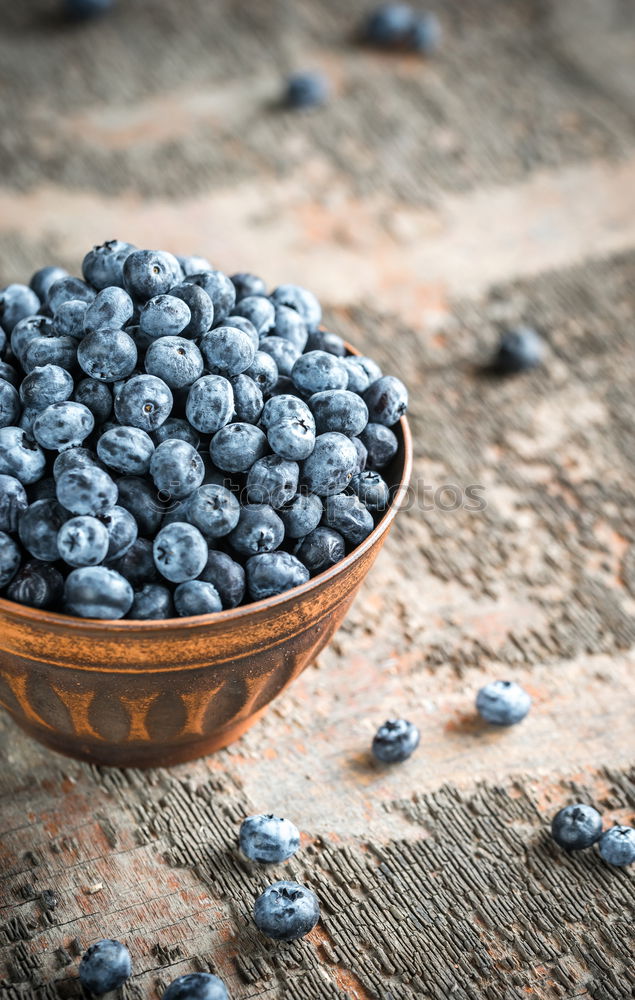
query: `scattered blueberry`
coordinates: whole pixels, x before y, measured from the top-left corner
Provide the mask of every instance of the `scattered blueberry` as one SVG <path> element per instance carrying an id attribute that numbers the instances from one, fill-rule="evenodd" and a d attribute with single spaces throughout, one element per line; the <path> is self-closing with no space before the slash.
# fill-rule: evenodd
<path id="1" fill-rule="evenodd" d="M 293 74 L 287 79 L 284 102 L 290 109 L 304 109 L 321 106 L 327 103 L 330 95 L 329 81 L 323 72 L 316 71 L 301 71 Z"/>
<path id="2" fill-rule="evenodd" d="M 311 890 L 295 882 L 278 881 L 266 889 L 257 899 L 254 906 L 254 918 L 257 928 L 268 937 L 277 940 L 290 941 L 298 939 L 308 934 L 318 922 L 320 915 L 318 899 Z"/>
<path id="3" fill-rule="evenodd" d="M 163 995 L 162 1000 L 229 1000 L 229 996 L 225 985 L 221 979 L 215 975 L 207 973 L 194 973 L 179 977 L 171 983 Z"/>
<path id="4" fill-rule="evenodd" d="M 538 334 L 532 327 L 520 326 L 518 328 L 505 332 L 501 338 L 493 365 L 495 370 L 502 374 L 512 374 L 532 369 L 540 365 L 544 358 L 544 343 Z"/>
<path id="5" fill-rule="evenodd" d="M 404 719 L 392 719 L 387 721 L 377 730 L 372 743 L 372 752 L 376 759 L 384 763 L 395 763 L 404 761 L 409 758 L 418 746 L 420 741 L 420 733 L 418 728 L 412 723 Z"/>
<path id="6" fill-rule="evenodd" d="M 82 20 L 89 19 L 103 14 L 109 11 L 114 5 L 115 0 L 64 0 L 66 13 L 71 19 Z"/>
<path id="7" fill-rule="evenodd" d="M 565 807 L 557 812 L 552 821 L 551 828 L 552 837 L 559 846 L 567 850 L 579 850 L 589 847 L 600 838 L 602 831 L 602 818 L 599 812 L 591 806 L 579 802 Z"/>
<path id="8" fill-rule="evenodd" d="M 239 834 L 239 842 L 241 850 L 249 859 L 262 863 L 279 863 L 286 860 L 296 853 L 300 845 L 300 839 L 299 832 L 295 825 L 288 820 L 271 814 L 263 814 L 247 817 L 241 824 Z"/>
<path id="9" fill-rule="evenodd" d="M 441 25 L 436 15 L 430 12 L 424 12 L 417 15 L 413 24 L 407 35 L 407 43 L 410 48 L 426 56 L 431 55 L 437 51 L 442 39 Z"/>
<path id="10" fill-rule="evenodd" d="M 414 25 L 415 15 L 412 6 L 406 3 L 393 2 L 382 4 L 373 11 L 368 18 L 364 33 L 368 41 L 382 47 L 393 47 L 401 45 Z"/>
<path id="11" fill-rule="evenodd" d="M 129 951 L 120 941 L 105 939 L 97 942 L 88 948 L 82 957 L 79 967 L 79 976 L 82 986 L 91 993 L 100 995 L 118 988 L 130 977 L 132 969 L 131 957 Z"/>
<path id="12" fill-rule="evenodd" d="M 531 705 L 531 698 L 517 683 L 508 681 L 492 681 L 479 690 L 476 700 L 477 711 L 486 722 L 496 725 L 507 726 L 516 724 L 523 720 L 528 713 Z"/>
<path id="13" fill-rule="evenodd" d="M 603 860 L 612 865 L 621 867 L 629 865 L 635 862 L 635 828 L 622 825 L 613 827 L 603 833 L 599 840 L 598 849 Z"/>

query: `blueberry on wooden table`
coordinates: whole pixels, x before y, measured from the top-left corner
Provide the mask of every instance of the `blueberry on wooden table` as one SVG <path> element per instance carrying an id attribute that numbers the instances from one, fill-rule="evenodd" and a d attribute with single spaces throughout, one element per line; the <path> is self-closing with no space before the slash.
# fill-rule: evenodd
<path id="1" fill-rule="evenodd" d="M 131 957 L 127 948 L 120 941 L 105 939 L 97 942 L 88 948 L 82 957 L 79 967 L 79 977 L 83 987 L 91 993 L 101 995 L 119 987 L 130 977 L 132 969 Z"/>
<path id="2" fill-rule="evenodd" d="M 249 859 L 262 863 L 278 863 L 286 860 L 296 853 L 300 845 L 299 831 L 295 825 L 287 819 L 270 814 L 261 814 L 248 817 L 241 823 L 239 834 L 239 843 L 242 851 Z"/>
<path id="3" fill-rule="evenodd" d="M 481 717 L 490 724 L 502 726 L 510 726 L 518 723 L 525 718 L 531 708 L 531 698 L 521 686 L 514 682 L 497 680 L 489 683 L 478 691 L 476 701 L 476 708 Z"/>
<path id="4" fill-rule="evenodd" d="M 319 107 L 327 103 L 330 95 L 330 88 L 328 79 L 325 74 L 319 71 L 304 70 L 294 73 L 287 78 L 284 99 L 286 106 L 296 110 Z"/>
<path id="5" fill-rule="evenodd" d="M 540 336 L 532 327 L 521 326 L 515 329 L 507 331 L 502 335 L 493 364 L 494 369 L 501 374 L 512 374 L 530 370 L 540 365 L 544 358 L 544 344 Z"/>
<path id="6" fill-rule="evenodd" d="M 613 866 L 623 867 L 635 863 L 635 828 L 623 825 L 613 827 L 608 830 L 600 837 L 598 845 L 599 852 L 602 859 Z"/>
<path id="7" fill-rule="evenodd" d="M 179 977 L 171 983 L 163 995 L 161 1000 L 229 1000 L 229 996 L 225 985 L 221 979 L 215 975 L 207 973 L 194 973 Z"/>
<path id="8" fill-rule="evenodd" d="M 404 719 L 392 719 L 387 721 L 377 730 L 372 743 L 372 752 L 375 758 L 383 763 L 395 763 L 402 762 L 409 758 L 418 746 L 420 741 L 420 732 L 416 725 Z"/>
<path id="9" fill-rule="evenodd" d="M 290 941 L 298 939 L 309 933 L 318 922 L 320 915 L 319 903 L 315 894 L 309 889 L 297 883 L 288 881 L 278 881 L 267 888 L 257 899 L 254 905 L 254 919 L 257 927 L 265 935 L 275 940 Z"/>
<path id="10" fill-rule="evenodd" d="M 554 840 L 559 846 L 568 851 L 581 850 L 589 847 L 598 840 L 602 832 L 602 816 L 594 807 L 581 803 L 574 803 L 558 811 L 551 822 L 551 834 Z"/>

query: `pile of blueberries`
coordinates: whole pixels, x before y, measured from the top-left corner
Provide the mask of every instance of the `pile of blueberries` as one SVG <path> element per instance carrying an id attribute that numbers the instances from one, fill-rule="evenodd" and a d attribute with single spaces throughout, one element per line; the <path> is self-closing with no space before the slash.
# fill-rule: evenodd
<path id="1" fill-rule="evenodd" d="M 321 328 L 321 306 L 311 291 L 286 283 L 268 294 L 263 280 L 246 272 L 229 277 L 200 257 L 179 257 L 113 240 L 91 250 L 83 260 L 83 280 L 52 266 L 34 273 L 29 286 L 13 283 L 0 292 L 0 587 L 11 601 L 85 617 L 155 619 L 211 613 L 282 593 L 336 563 L 368 536 L 392 499 L 382 473 L 399 450 L 394 427 L 407 409 L 407 391 L 400 380 L 383 374 L 372 358 L 349 355 L 341 338 Z"/>

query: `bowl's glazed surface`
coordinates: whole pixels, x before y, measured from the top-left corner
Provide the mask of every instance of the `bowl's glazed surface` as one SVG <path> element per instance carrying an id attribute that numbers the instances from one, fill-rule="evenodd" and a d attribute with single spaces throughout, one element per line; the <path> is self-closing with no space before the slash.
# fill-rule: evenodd
<path id="1" fill-rule="evenodd" d="M 0 702 L 28 734 L 54 750 L 95 763 L 135 767 L 168 765 L 201 756 L 232 743 L 261 716 L 267 705 L 313 660 L 339 627 L 359 587 L 375 559 L 407 490 L 411 467 L 411 439 L 405 418 L 398 429 L 400 449 L 385 478 L 396 488 L 393 503 L 367 539 L 339 563 L 302 586 L 269 599 L 211 615 L 161 621 L 96 621 L 41 611 L 0 599 Z"/>

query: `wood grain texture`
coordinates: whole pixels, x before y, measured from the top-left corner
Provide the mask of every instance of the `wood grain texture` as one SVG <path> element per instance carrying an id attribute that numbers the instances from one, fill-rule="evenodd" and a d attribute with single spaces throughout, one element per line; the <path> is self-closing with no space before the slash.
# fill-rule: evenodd
<path id="1" fill-rule="evenodd" d="M 635 128 L 629 80 L 635 57 L 632 5 L 621 0 L 452 0 L 434 5 L 443 19 L 447 43 L 434 63 L 373 53 L 351 41 L 365 3 L 206 1 L 122 0 L 113 18 L 70 34 L 49 18 L 54 0 L 4 6 L 0 67 L 12 100 L 0 102 L 3 172 L 0 193 L 0 273 L 15 281 L 57 255 L 74 268 L 88 241 L 115 235 L 184 251 L 206 249 L 220 267 L 257 266 L 272 285 L 291 277 L 321 291 L 331 325 L 410 383 L 417 501 L 401 516 L 337 638 L 238 745 L 197 763 L 150 772 L 103 770 L 65 760 L 27 740 L 3 714 L 0 721 L 0 994 L 3 1000 L 78 998 L 78 953 L 99 936 L 122 937 L 134 952 L 135 975 L 124 991 L 125 1000 L 156 1000 L 172 977 L 196 969 L 214 969 L 227 980 L 233 1000 L 574 1000 L 628 1000 L 634 993 L 633 873 L 605 867 L 593 851 L 569 858 L 554 848 L 546 830 L 557 808 L 579 798 L 600 807 L 606 823 L 635 821 L 635 413 L 632 388 L 635 317 L 635 222 L 632 204 Z M 276 946 L 257 935 L 249 914 L 257 891 L 284 872 L 312 886 L 322 900 L 323 920 L 305 940 Z M 235 833 L 244 814 L 267 809 L 289 815 L 302 830 L 302 851 L 285 866 L 263 871 L 238 856 Z M 532 321 L 547 339 L 547 365 L 526 377 L 500 382 L 482 372 L 502 325 Z M 498 733 L 481 726 L 472 714 L 475 691 L 485 680 L 504 676 L 521 681 L 533 695 L 533 710 L 521 727 Z M 337 98 L 320 114 L 291 116 L 274 107 L 283 72 L 306 65 L 324 65 L 334 80 Z M 401 768 L 381 769 L 367 755 L 374 728 L 393 713 L 411 717 L 423 730 L 420 752 Z M 479 487 L 485 509 L 467 509 L 469 487 Z M 102 232 L 110 218 L 128 231 Z"/>

